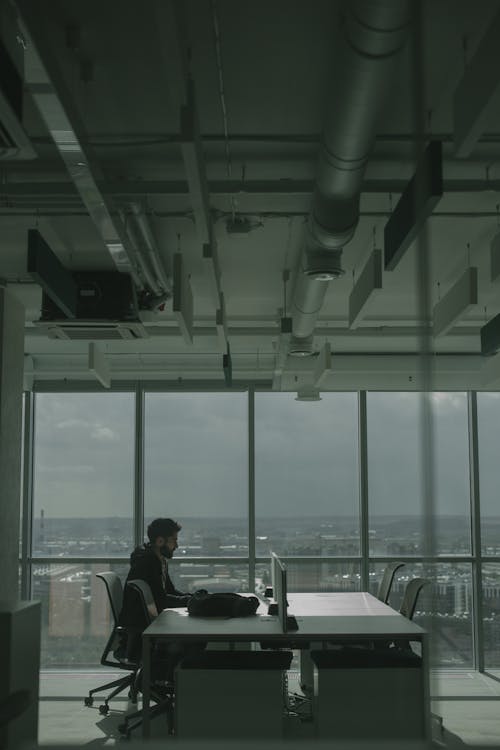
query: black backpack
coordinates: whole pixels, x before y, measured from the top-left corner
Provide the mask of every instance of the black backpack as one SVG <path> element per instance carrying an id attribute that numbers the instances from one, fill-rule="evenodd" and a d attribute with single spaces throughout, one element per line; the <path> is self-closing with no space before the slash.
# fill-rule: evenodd
<path id="1" fill-rule="evenodd" d="M 259 607 L 259 601 L 257 597 L 253 596 L 245 596 L 235 593 L 210 593 L 202 589 L 195 592 L 191 597 L 187 605 L 188 613 L 192 616 L 215 617 L 228 617 L 226 618 L 254 615 Z"/>

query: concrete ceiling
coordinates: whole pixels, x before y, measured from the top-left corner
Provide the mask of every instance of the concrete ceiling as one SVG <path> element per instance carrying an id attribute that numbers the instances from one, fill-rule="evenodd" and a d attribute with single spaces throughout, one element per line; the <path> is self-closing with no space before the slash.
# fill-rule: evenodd
<path id="1" fill-rule="evenodd" d="M 105 0 L 48 1 L 28 19 L 25 2 L 19 2 L 19 24 L 33 33 L 24 44 L 35 46 L 42 61 L 54 72 L 53 89 L 62 106 L 78 117 L 80 137 L 99 177 L 98 190 L 126 215 L 133 201 L 153 230 L 163 267 L 171 274 L 174 252 L 181 252 L 194 299 L 194 343 L 183 340 L 171 302 L 143 316 L 149 338 L 100 344 L 110 366 L 113 380 L 210 380 L 223 383 L 222 352 L 214 327 L 217 304 L 212 293 L 179 136 L 179 86 L 183 85 L 178 51 L 187 55 L 194 87 L 202 150 L 201 166 L 208 184 L 209 217 L 217 246 L 234 381 L 274 381 L 281 321 L 293 285 L 313 192 L 316 163 L 339 32 L 340 2 L 283 0 L 245 2 L 196 0 L 175 5 L 166 0 Z M 344 276 L 331 282 L 315 328 L 314 350 L 329 342 L 333 355 L 333 374 L 325 379 L 324 388 L 416 386 L 423 347 L 429 345 L 435 356 L 436 387 L 482 387 L 479 331 L 484 323 L 500 312 L 499 287 L 490 281 L 490 243 L 500 226 L 500 97 L 493 97 L 471 153 L 463 159 L 455 155 L 453 101 L 459 83 L 500 10 L 499 1 L 428 0 L 422 3 L 422 106 L 425 137 L 415 138 L 415 85 L 411 38 L 401 55 L 365 175 L 357 231 L 342 253 Z M 88 343 L 53 340 L 32 324 L 40 317 L 41 291 L 27 275 L 27 230 L 36 227 L 68 270 L 116 268 L 38 109 L 33 86 L 26 82 L 23 125 L 37 156 L 33 159 L 0 159 L 0 277 L 26 306 L 26 351 L 38 379 L 93 380 L 87 366 Z M 414 170 L 416 153 L 431 139 L 442 141 L 444 194 L 422 232 L 393 271 L 383 273 L 383 287 L 356 329 L 348 329 L 348 297 L 374 246 L 383 248 L 385 225 Z M 479 301 L 459 317 L 447 334 L 433 339 L 430 312 L 470 265 L 478 267 Z M 316 360 L 286 361 L 281 387 L 289 390 L 309 381 Z M 423 308 L 416 256 L 428 248 L 430 306 Z M 5 45 L 12 49 L 16 29 L 10 16 L 1 26 Z M 247 233 L 231 234 L 226 225 L 233 216 L 248 220 Z M 285 290 L 282 273 L 291 271 Z M 175 16 L 176 26 L 164 26 Z"/>

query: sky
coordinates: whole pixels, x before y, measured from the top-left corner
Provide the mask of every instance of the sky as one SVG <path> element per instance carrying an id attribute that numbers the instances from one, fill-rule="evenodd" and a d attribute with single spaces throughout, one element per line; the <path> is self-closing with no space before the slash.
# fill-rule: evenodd
<path id="1" fill-rule="evenodd" d="M 145 409 L 145 516 L 168 515 L 175 517 L 245 517 L 248 500 L 248 461 L 247 394 L 235 392 L 216 393 L 147 393 Z M 297 516 L 356 515 L 358 507 L 357 393 L 325 393 L 321 402 L 296 402 L 293 393 L 256 393 L 255 404 L 256 518 Z M 35 418 L 35 516 L 43 507 L 46 517 L 82 517 L 131 516 L 133 507 L 134 442 L 134 394 L 113 392 L 93 394 L 37 394 Z M 372 515 L 419 515 L 422 507 L 420 401 L 418 393 L 367 393 L 369 498 Z M 469 497 L 467 399 L 465 393 L 432 394 L 436 511 L 441 514 L 467 515 Z M 496 484 L 500 425 L 500 394 L 478 394 L 481 497 L 483 514 L 499 515 Z"/>

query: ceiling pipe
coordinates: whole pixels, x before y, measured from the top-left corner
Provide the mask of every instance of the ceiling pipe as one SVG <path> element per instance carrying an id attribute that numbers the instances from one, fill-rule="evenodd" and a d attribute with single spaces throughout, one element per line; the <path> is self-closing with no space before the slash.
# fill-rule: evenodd
<path id="1" fill-rule="evenodd" d="M 345 3 L 340 25 L 340 32 L 334 59 L 333 76 L 328 95 L 328 105 L 317 167 L 313 204 L 308 218 L 305 243 L 299 259 L 291 301 L 292 329 L 295 339 L 304 339 L 311 336 L 330 281 L 343 273 L 341 262 L 342 249 L 353 237 L 359 218 L 359 204 L 362 182 L 369 155 L 374 144 L 379 116 L 384 106 L 398 57 L 408 35 L 411 3 L 407 0 L 357 0 Z"/>
<path id="2" fill-rule="evenodd" d="M 156 274 L 156 280 L 164 292 L 171 296 L 173 286 L 172 281 L 168 277 L 161 260 L 157 243 L 150 225 L 145 215 L 141 212 L 140 208 L 136 203 L 132 203 L 130 206 L 134 219 L 134 221 L 148 255 L 153 268 Z"/>

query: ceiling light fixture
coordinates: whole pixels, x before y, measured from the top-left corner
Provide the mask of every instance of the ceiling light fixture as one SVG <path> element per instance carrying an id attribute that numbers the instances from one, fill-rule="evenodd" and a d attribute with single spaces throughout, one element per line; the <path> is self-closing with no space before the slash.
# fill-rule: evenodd
<path id="1" fill-rule="evenodd" d="M 298 388 L 297 395 L 295 399 L 297 401 L 309 402 L 318 401 L 322 400 L 318 389 L 310 385 L 306 385 Z"/>
<path id="2" fill-rule="evenodd" d="M 327 282 L 339 277 L 345 273 L 340 264 L 341 253 L 325 250 L 311 250 L 307 252 L 307 264 L 303 271 L 304 274 L 313 280 Z"/>

